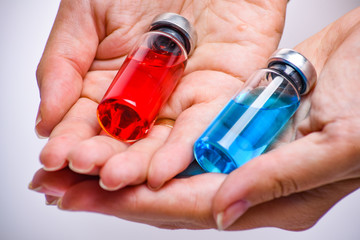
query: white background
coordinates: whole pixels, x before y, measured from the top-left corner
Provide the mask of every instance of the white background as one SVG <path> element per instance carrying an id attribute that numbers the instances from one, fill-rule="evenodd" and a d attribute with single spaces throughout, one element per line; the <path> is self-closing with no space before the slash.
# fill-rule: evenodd
<path id="1" fill-rule="evenodd" d="M 213 230 L 192 231 L 188 230 L 163 230 L 141 224 L 128 222 L 117 218 L 90 213 L 76 213 L 60 211 L 56 207 L 46 206 L 44 196 L 28 190 L 27 186 L 36 170 L 41 167 L 38 160 L 39 153 L 46 140 L 38 140 L 33 131 L 39 98 L 35 75 L 36 67 L 41 55 L 58 8 L 59 0 L 0 0 L 0 108 L 1 112 L 0 131 L 0 239 L 4 240 L 47 239 L 83 239 L 94 240 L 102 239 L 106 240 L 117 239 L 201 239 L 264 239 L 291 240 L 304 239 L 309 240 L 322 239 L 333 240 L 338 239 L 351 240 L 360 239 L 360 230 L 359 226 L 360 218 L 360 189 L 340 202 L 312 229 L 302 232 L 291 232 L 270 228 L 238 232 L 220 232 Z M 287 22 L 283 39 L 281 43 L 281 47 L 292 47 L 323 28 L 329 23 L 351 10 L 360 5 L 360 0 L 292 0 L 288 5 Z"/>

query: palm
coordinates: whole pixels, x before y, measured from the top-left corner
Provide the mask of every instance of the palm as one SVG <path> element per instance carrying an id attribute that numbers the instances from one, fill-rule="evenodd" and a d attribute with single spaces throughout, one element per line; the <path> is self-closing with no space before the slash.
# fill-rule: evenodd
<path id="1" fill-rule="evenodd" d="M 69 159 L 71 169 L 82 173 L 97 174 L 100 167 L 105 166 L 100 173 L 108 188 L 117 188 L 130 184 L 138 184 L 148 179 L 150 185 L 158 187 L 184 169 L 192 161 L 192 144 L 215 115 L 254 70 L 264 65 L 267 58 L 277 46 L 283 26 L 285 1 L 279 1 L 277 5 L 266 3 L 256 5 L 243 1 L 232 3 L 226 1 L 214 2 L 184 1 L 176 4 L 150 1 L 137 4 L 120 2 L 110 5 L 113 1 L 109 1 L 96 7 L 93 22 L 98 23 L 91 27 L 85 27 L 83 35 L 88 36 L 84 45 L 93 47 L 86 50 L 85 59 L 79 60 L 81 50 L 75 50 L 73 60 L 78 68 L 78 75 L 84 75 L 84 78 L 77 78 L 78 92 L 66 93 L 64 100 L 71 108 L 51 133 L 49 142 L 43 149 L 40 158 L 46 169 L 55 170 L 65 167 Z M 199 36 L 197 48 L 189 61 L 185 75 L 159 116 L 176 119 L 176 125 L 172 131 L 164 126 L 154 126 L 148 137 L 130 146 L 101 134 L 95 112 L 97 105 L 114 76 L 121 62 L 136 40 L 136 37 L 144 32 L 155 14 L 163 11 L 178 12 L 194 22 Z M 64 81 L 64 89 L 74 89 L 74 81 L 68 82 Z M 146 13 L 138 10 L 146 5 Z M 87 69 L 85 74 L 80 73 Z M 66 104 L 62 104 L 64 110 Z"/>
<path id="2" fill-rule="evenodd" d="M 356 63 L 350 63 L 357 58 L 349 58 L 346 52 L 358 57 L 357 38 L 351 37 L 353 43 L 340 49 L 324 68 L 322 80 L 308 101 L 312 101 L 313 107 L 308 120 L 304 121 L 300 129 L 304 135 L 308 135 L 289 145 L 262 156 L 266 161 L 254 160 L 225 179 L 226 175 L 204 174 L 184 179 L 173 179 L 157 192 L 151 191 L 143 184 L 111 192 L 100 189 L 97 182 L 91 177 L 77 174 L 67 169 L 51 173 L 40 170 L 34 177 L 32 187 L 43 186 L 42 192 L 62 197 L 61 208 L 78 211 L 92 211 L 113 215 L 130 220 L 168 228 L 207 228 L 216 226 L 211 214 L 220 212 L 231 203 L 238 200 L 241 194 L 251 194 L 261 196 L 261 201 L 254 201 L 254 206 L 245 213 L 231 228 L 238 229 L 272 226 L 293 230 L 299 230 L 309 228 L 337 201 L 359 186 L 358 171 L 358 149 L 356 143 L 359 139 L 353 129 L 355 121 L 344 121 L 351 119 L 357 120 L 358 110 L 356 84 L 349 74 L 358 71 Z M 225 68 L 232 61 L 214 63 L 207 60 L 205 53 L 210 52 L 211 42 L 205 42 L 206 34 L 200 39 L 199 46 L 189 64 L 187 74 L 181 82 L 161 115 L 178 118 L 168 142 L 176 131 L 183 132 L 182 144 L 189 144 L 194 137 L 191 131 L 186 131 L 186 123 L 195 125 L 199 117 L 205 122 L 196 127 L 199 132 L 215 112 L 212 107 L 224 102 L 232 87 L 242 83 L 231 76 L 246 76 L 241 66 L 246 66 L 250 69 L 262 65 L 264 58 L 250 59 L 238 68 Z M 95 99 L 99 100 L 106 87 L 99 80 L 111 81 L 114 72 L 95 71 L 104 68 L 114 69 L 110 61 L 95 60 L 92 71 L 86 75 L 83 87 L 83 96 L 54 131 L 47 150 L 63 162 L 72 147 L 70 139 L 77 143 L 90 138 L 80 149 L 84 149 L 89 142 L 101 139 L 107 143 L 95 149 L 100 159 L 104 159 L 102 152 L 112 156 L 118 151 L 130 148 L 107 137 L 96 136 L 100 130 L 94 118 Z M 331 32 L 341 36 L 349 36 L 327 29 L 321 33 L 298 47 L 313 60 L 318 70 L 322 68 L 329 54 L 321 51 L 333 48 L 319 48 L 320 44 L 333 46 L 333 39 L 341 40 L 339 46 L 344 40 L 321 34 Z M 346 96 L 351 100 L 333 102 L 333 96 L 339 93 L 331 86 L 341 86 L 337 81 L 345 82 Z M 313 136 L 324 136 L 325 143 L 331 142 L 330 148 L 321 147 L 303 148 L 320 142 L 307 141 Z M 221 55 L 230 57 L 250 54 L 257 55 L 256 51 L 264 51 L 255 45 L 253 49 Z M 153 137 L 149 136 L 149 145 L 161 146 L 165 140 L 162 135 L 157 139 L 153 133 Z M 340 138 L 330 139 L 328 134 L 342 134 L 344 129 L 352 129 L 343 135 L 346 139 Z M 79 150 L 71 155 L 79 163 L 83 153 Z M 334 119 L 344 106 L 349 107 L 348 103 L 353 103 L 349 111 L 339 113 L 341 117 Z M 213 92 L 220 80 L 217 76 L 221 76 L 224 87 Z M 151 132 L 165 131 L 165 135 L 169 134 L 166 128 L 159 127 Z M 65 146 L 65 154 L 61 159 L 59 148 Z M 225 47 L 232 44 L 216 40 L 219 45 Z M 339 23 L 349 30 L 354 25 Z M 331 106 L 332 111 L 324 111 L 323 106 Z M 296 183 L 299 189 L 286 188 Z M 338 128 L 327 128 L 325 122 Z M 209 66 L 200 68 L 204 62 Z M 308 149 L 310 153 L 304 154 L 304 149 Z M 135 145 L 144 144 L 145 139 Z M 344 113 L 353 115 L 344 117 Z M 142 172 L 141 166 L 136 172 Z M 289 154 L 294 161 L 289 161 Z M 333 164 L 330 168 L 326 162 Z M 338 153 L 333 154 L 332 148 Z M 139 182 L 145 179 L 141 176 Z M 211 106 L 207 111 L 206 105 Z M 99 86 L 103 90 L 96 90 Z M 329 150 L 328 155 L 324 150 Z"/>
<path id="3" fill-rule="evenodd" d="M 355 31 L 344 41 L 340 38 L 341 47 L 328 59 L 329 52 L 324 52 L 315 64 L 319 70 L 323 68 L 319 84 L 310 98 L 313 106 L 308 120 L 302 123 L 302 132 L 307 136 L 250 162 L 228 176 L 217 174 L 204 174 L 182 179 L 172 179 L 158 191 L 151 191 L 143 184 L 125 188 L 115 192 L 110 192 L 100 189 L 96 180 L 91 177 L 77 174 L 66 169 L 52 173 L 41 170 L 34 177 L 32 187 L 37 188 L 42 185 L 42 192 L 61 197 L 60 207 L 68 210 L 97 212 L 165 228 L 208 228 L 215 227 L 215 222 L 212 214 L 220 211 L 230 203 L 239 200 L 239 196 L 249 194 L 253 196 L 260 196 L 260 200 L 254 201 L 253 206 L 232 225 L 230 229 L 244 229 L 271 226 L 292 230 L 303 230 L 310 227 L 340 199 L 359 187 L 358 149 L 354 148 L 359 139 L 352 127 L 358 123 L 357 84 L 351 73 L 356 73 L 359 69 L 350 61 L 357 61 L 358 49 L 356 45 L 360 31 Z M 334 38 L 319 34 L 298 47 L 308 55 L 319 43 Z M 346 96 L 342 96 L 333 107 L 332 95 L 334 83 L 345 90 Z M 333 120 L 325 124 L 325 131 L 309 128 L 323 125 L 327 119 L 331 119 L 335 116 Z M 336 118 L 340 106 L 345 106 L 351 110 L 340 113 L 341 118 Z M 323 141 L 312 141 L 313 136 L 322 137 Z M 343 138 L 329 138 L 326 134 L 333 136 L 340 134 Z M 329 144 L 335 151 L 327 154 Z M 333 111 L 324 111 L 325 107 L 331 107 Z M 309 153 L 304 155 L 304 149 L 309 149 Z M 352 129 L 352 131 L 340 131 L 345 129 Z M 316 53 L 310 58 L 315 59 Z M 293 156 L 290 162 L 289 155 Z M 290 188 L 297 185 L 296 189 Z"/>

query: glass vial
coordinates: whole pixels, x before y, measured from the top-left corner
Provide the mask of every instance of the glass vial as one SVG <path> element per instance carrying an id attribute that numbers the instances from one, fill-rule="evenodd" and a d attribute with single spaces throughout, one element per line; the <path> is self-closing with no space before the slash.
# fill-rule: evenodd
<path id="1" fill-rule="evenodd" d="M 202 168 L 208 172 L 212 172 L 229 173 L 265 151 L 274 140 L 281 130 L 296 111 L 300 103 L 300 95 L 307 94 L 312 87 L 316 80 L 316 72 L 314 67 L 305 57 L 293 50 L 289 49 L 279 49 L 270 58 L 268 62 L 268 68 L 259 70 L 253 74 L 240 91 L 236 94 L 219 114 L 195 143 L 194 148 L 194 154 L 196 159 Z"/>
<path id="2" fill-rule="evenodd" d="M 132 142 L 142 138 L 146 135 L 153 124 L 159 112 L 168 99 L 177 84 L 178 80 L 182 77 L 188 57 L 194 49 L 197 37 L 195 31 L 187 20 L 183 17 L 177 14 L 171 13 L 164 13 L 156 17 L 151 24 L 149 31 L 143 35 L 134 48 L 127 57 L 104 96 L 97 109 L 97 114 L 100 125 L 108 134 L 117 139 L 128 142 Z"/>

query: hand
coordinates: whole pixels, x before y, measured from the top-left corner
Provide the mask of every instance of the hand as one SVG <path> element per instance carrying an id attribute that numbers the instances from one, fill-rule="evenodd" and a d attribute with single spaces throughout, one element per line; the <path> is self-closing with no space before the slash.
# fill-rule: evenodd
<path id="1" fill-rule="evenodd" d="M 107 191 L 100 188 L 96 177 L 88 176 L 75 173 L 67 168 L 54 172 L 50 172 L 40 169 L 33 178 L 31 189 L 46 194 L 47 204 L 53 205 L 57 204 L 60 209 L 70 211 L 81 211 L 94 212 L 114 216 L 119 218 L 167 229 L 203 229 L 216 228 L 216 223 L 212 214 L 212 200 L 227 175 L 209 173 L 193 176 L 189 178 L 172 179 L 157 191 L 152 191 L 144 184 L 126 187 L 117 191 Z M 247 211 L 229 230 L 241 230 L 257 228 L 267 226 L 278 227 L 293 230 L 302 230 L 309 227 L 309 223 L 313 223 L 339 200 L 353 190 L 353 186 L 356 180 L 351 180 L 333 184 L 303 193 L 280 198 L 255 206 Z"/>
<path id="2" fill-rule="evenodd" d="M 112 215 L 129 220 L 167 228 L 216 228 L 213 212 L 216 217 L 232 203 L 245 199 L 255 200 L 249 209 L 227 229 L 246 229 L 262 227 L 276 227 L 291 230 L 303 230 L 309 228 L 337 202 L 360 186 L 359 174 L 359 133 L 346 122 L 352 119 L 356 121 L 350 123 L 356 125 L 358 110 L 357 95 L 351 95 L 354 90 L 357 94 L 358 82 L 351 76 L 357 76 L 359 63 L 357 42 L 359 31 L 358 9 L 357 9 L 297 47 L 315 63 L 317 69 L 321 72 L 318 84 L 312 96 L 308 99 L 313 105 L 308 119 L 302 122 L 299 131 L 305 136 L 289 144 L 285 145 L 253 160 L 230 175 L 225 182 L 226 174 L 204 174 L 182 179 L 172 179 L 157 191 L 150 191 L 145 184 L 126 188 L 113 192 L 105 191 L 99 188 L 96 178 L 77 174 L 66 169 L 56 172 L 47 172 L 40 170 L 33 179 L 32 188 L 53 196 L 61 197 L 59 204 L 62 209 L 77 211 L 89 211 Z M 222 215 L 221 227 L 226 227 L 226 214 Z M 335 102 L 327 97 L 338 96 Z M 341 98 L 339 94 L 344 91 L 348 93 Z M 297 190 L 292 189 L 293 183 L 297 183 Z M 341 124 L 341 131 L 336 131 L 338 124 Z M 334 121 L 323 121 L 332 117 Z M 312 142 L 314 138 L 322 141 Z M 324 103 L 330 101 L 333 105 Z M 343 107 L 349 110 L 343 112 Z M 308 152 L 303 151 L 305 146 Z M 324 104 L 327 108 L 321 108 Z"/>
<path id="3" fill-rule="evenodd" d="M 46 194 L 47 203 L 53 205 L 58 204 L 60 209 L 72 211 L 83 211 L 96 212 L 104 214 L 111 215 L 124 219 L 137 222 L 144 223 L 163 228 L 180 228 L 199 229 L 212 227 L 216 226 L 211 213 L 211 198 L 215 193 L 225 176 L 223 175 L 202 174 L 189 178 L 173 179 L 167 183 L 157 191 L 153 191 L 148 188 L 146 184 L 125 187 L 117 191 L 108 191 L 101 189 L 95 176 L 89 176 L 75 173 L 67 168 L 53 172 L 51 172 L 40 169 L 35 175 L 31 184 L 31 189 Z"/>
<path id="4" fill-rule="evenodd" d="M 273 150 L 253 160 L 230 174 L 215 195 L 213 209 L 219 228 L 227 228 L 233 224 L 235 228 L 242 220 L 242 216 L 249 208 L 253 209 L 262 204 L 274 202 L 283 199 L 282 203 L 285 207 L 280 210 L 284 219 L 289 220 L 286 216 L 293 216 L 296 220 L 298 229 L 310 228 L 329 208 L 329 203 L 334 204 L 344 193 L 353 191 L 360 187 L 360 102 L 359 98 L 360 84 L 357 77 L 360 73 L 360 48 L 358 43 L 360 39 L 360 7 L 324 30 L 316 36 L 301 44 L 298 49 L 315 62 L 318 68 L 322 68 L 317 85 L 312 94 L 307 100 L 312 104 L 308 117 L 298 125 L 298 133 L 297 140 Z M 287 205 L 294 205 L 292 196 L 298 196 L 295 201 L 300 201 L 302 205 L 296 205 L 296 209 L 286 209 Z M 284 222 L 285 226 L 279 226 L 290 229 L 295 227 Z M 329 191 L 334 195 L 328 196 Z M 338 190 L 342 193 L 334 193 Z"/>
<path id="5" fill-rule="evenodd" d="M 264 66 L 269 55 L 276 49 L 283 27 L 286 4 L 286 0 L 268 1 L 258 1 L 254 4 L 247 1 L 216 1 L 211 3 L 195 1 L 154 2 L 114 1 L 85 1 L 63 1 L 38 70 L 38 77 L 41 95 L 40 113 L 41 119 L 36 128 L 39 134 L 46 136 L 50 134 L 50 138 L 39 157 L 46 170 L 57 170 L 66 166 L 68 161 L 71 169 L 79 173 L 100 174 L 103 188 L 114 190 L 130 184 L 138 184 L 148 180 L 148 184 L 153 188 L 157 188 L 186 168 L 193 159 L 192 146 L 196 139 L 222 107 L 254 70 Z M 154 126 L 147 138 L 137 142 L 130 146 L 104 135 L 101 131 L 96 118 L 96 107 L 114 76 L 120 64 L 138 36 L 145 32 L 149 23 L 156 14 L 167 11 L 178 12 L 195 24 L 199 37 L 197 48 L 188 63 L 185 75 L 162 111 L 159 117 L 177 119 L 173 129 L 159 125 Z"/>

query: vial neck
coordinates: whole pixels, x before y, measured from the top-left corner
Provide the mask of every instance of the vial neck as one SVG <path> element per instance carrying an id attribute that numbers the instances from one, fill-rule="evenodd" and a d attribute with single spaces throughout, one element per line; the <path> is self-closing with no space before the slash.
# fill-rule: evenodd
<path id="1" fill-rule="evenodd" d="M 287 77 L 295 87 L 299 95 L 304 91 L 306 86 L 304 85 L 305 83 L 304 79 L 302 77 L 299 73 L 299 72 L 289 65 L 288 64 L 280 63 L 274 63 L 270 65 L 269 68 L 274 69 L 278 71 L 283 75 Z"/>
<path id="2" fill-rule="evenodd" d="M 162 28 L 153 29 L 151 30 L 155 30 L 160 31 L 166 33 L 170 35 L 180 42 L 183 45 L 188 55 L 190 51 L 190 43 L 188 39 L 180 32 L 170 27 L 160 27 Z"/>

